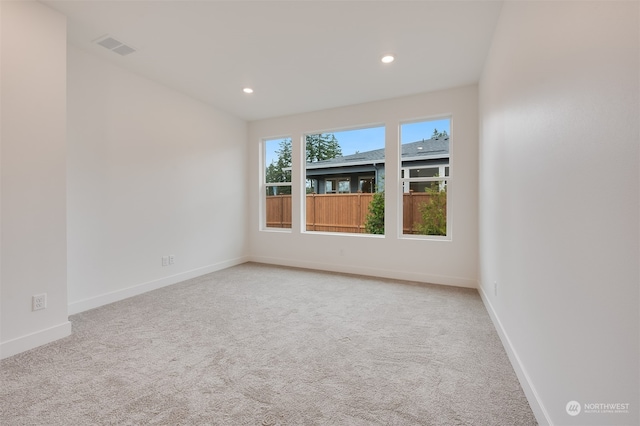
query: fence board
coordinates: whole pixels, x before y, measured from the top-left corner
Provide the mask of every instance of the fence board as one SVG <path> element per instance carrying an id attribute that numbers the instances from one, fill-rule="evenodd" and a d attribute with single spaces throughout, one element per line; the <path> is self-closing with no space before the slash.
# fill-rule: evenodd
<path id="1" fill-rule="evenodd" d="M 422 222 L 422 216 L 420 210 L 422 204 L 428 202 L 430 198 L 428 194 L 421 192 L 411 192 L 403 194 L 403 234 L 417 234 L 417 226 Z"/>
<path id="2" fill-rule="evenodd" d="M 370 193 L 353 193 L 351 194 L 307 194 L 306 199 L 306 231 L 365 233 L 365 224 L 370 204 L 374 195 Z M 291 195 L 266 196 L 266 226 L 272 228 L 291 228 Z M 430 196 L 425 193 L 417 192 L 403 193 L 403 234 L 417 234 L 417 225 L 421 223 L 422 217 L 420 210 L 422 204 L 429 201 Z"/>
<path id="3" fill-rule="evenodd" d="M 275 195 L 275 196 L 266 196 L 266 226 L 269 228 L 291 228 L 292 203 L 291 199 L 291 195 Z"/>
<path id="4" fill-rule="evenodd" d="M 306 230 L 311 231 L 336 232 L 365 233 L 365 223 L 369 205 L 373 197 L 373 194 L 367 193 L 354 193 L 352 194 L 308 194 L 306 200 L 307 213 L 306 222 Z"/>

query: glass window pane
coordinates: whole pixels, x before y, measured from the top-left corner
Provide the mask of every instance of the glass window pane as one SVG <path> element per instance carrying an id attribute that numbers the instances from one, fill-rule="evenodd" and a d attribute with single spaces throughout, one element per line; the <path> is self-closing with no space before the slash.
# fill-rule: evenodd
<path id="1" fill-rule="evenodd" d="M 267 186 L 265 201 L 265 228 L 291 228 L 292 205 L 291 198 L 291 186 Z"/>
<path id="2" fill-rule="evenodd" d="M 318 180 L 316 179 L 306 179 L 306 193 L 309 194 L 314 193 L 318 193 Z"/>
<path id="3" fill-rule="evenodd" d="M 284 182 L 291 182 L 291 141 L 290 137 L 285 139 L 264 140 L 265 158 L 265 183 Z"/>
<path id="4" fill-rule="evenodd" d="M 414 234 L 447 236 L 447 182 L 445 178 L 449 176 L 449 154 L 450 142 L 449 138 L 451 123 L 449 118 L 401 124 L 401 166 L 403 179 L 428 178 L 442 178 L 434 181 L 421 182 L 401 181 L 403 234 Z"/>
<path id="5" fill-rule="evenodd" d="M 384 234 L 384 193 L 375 191 L 384 189 L 385 127 L 375 127 L 355 130 L 305 135 L 305 180 L 316 184 L 307 185 L 307 195 L 305 200 L 306 224 L 306 231 L 329 232 L 364 233 Z"/>
<path id="6" fill-rule="evenodd" d="M 436 189 L 440 186 L 440 182 L 409 182 L 409 187 L 410 191 L 417 192 L 424 192 L 428 190 L 429 189 Z"/>
<path id="7" fill-rule="evenodd" d="M 425 168 L 414 169 L 410 169 L 409 173 L 409 177 L 411 178 L 420 177 L 434 177 L 439 175 L 439 168 L 435 167 L 423 167 Z"/>
<path id="8" fill-rule="evenodd" d="M 358 191 L 362 193 L 370 193 L 374 192 L 374 190 L 373 177 L 368 177 L 366 178 L 360 178 L 358 187 Z"/>
<path id="9" fill-rule="evenodd" d="M 339 182 L 339 193 L 350 193 L 350 183 L 349 179 L 341 179 Z"/>
<path id="10" fill-rule="evenodd" d="M 447 236 L 447 200 L 446 181 L 440 182 L 412 182 L 411 185 L 416 190 L 403 194 L 403 234 L 413 234 L 443 236 Z"/>
<path id="11" fill-rule="evenodd" d="M 329 180 L 325 181 L 325 192 L 328 193 L 335 193 L 335 180 Z"/>
<path id="12" fill-rule="evenodd" d="M 262 219 L 262 226 L 265 228 L 291 228 L 292 205 L 291 200 L 291 185 L 268 185 L 275 183 L 290 183 L 291 179 L 291 138 L 281 138 L 279 139 L 269 139 L 263 141 L 264 158 L 263 171 L 263 177 L 265 185 L 262 193 L 264 205 L 264 216 Z"/>

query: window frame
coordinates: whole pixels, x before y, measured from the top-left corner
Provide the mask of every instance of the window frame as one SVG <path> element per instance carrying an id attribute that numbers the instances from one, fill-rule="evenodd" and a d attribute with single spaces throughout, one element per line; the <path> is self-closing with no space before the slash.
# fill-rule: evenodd
<path id="1" fill-rule="evenodd" d="M 267 224 L 267 192 L 268 188 L 279 187 L 290 187 L 291 195 L 293 194 L 292 173 L 289 176 L 290 181 L 282 182 L 267 182 L 267 143 L 270 142 L 275 141 L 279 142 L 290 138 L 293 147 L 293 140 L 291 136 L 278 136 L 274 137 L 264 137 L 260 139 L 260 153 L 259 157 L 260 165 L 260 195 L 259 208 L 260 212 L 259 219 L 259 231 L 276 232 L 292 233 L 292 226 L 288 228 L 278 227 L 269 227 Z M 291 215 L 293 218 L 293 203 L 292 205 Z M 291 169 L 293 166 L 293 157 L 292 162 Z"/>
<path id="2" fill-rule="evenodd" d="M 451 206 L 453 182 L 453 165 L 454 161 L 453 150 L 453 124 L 454 122 L 452 114 L 440 115 L 400 121 L 398 127 L 398 197 L 397 201 L 398 209 L 398 217 L 397 230 L 399 239 L 408 239 L 430 241 L 453 241 L 453 230 L 451 210 Z M 446 235 L 404 234 L 404 194 L 409 193 L 409 190 L 405 191 L 405 185 L 408 189 L 413 182 L 439 182 L 441 190 L 446 190 Z M 402 149 L 402 125 L 442 120 L 449 119 L 449 130 L 448 134 L 449 140 L 448 164 L 439 164 L 416 166 L 403 166 Z M 436 167 L 446 170 L 448 169 L 448 175 L 444 176 L 428 177 L 414 177 L 414 178 L 403 176 L 405 170 L 424 168 L 433 168 Z M 434 156 L 424 156 L 425 160 L 439 158 Z"/>
<path id="3" fill-rule="evenodd" d="M 428 165 L 405 167 L 401 167 L 401 180 L 403 183 L 403 193 L 410 193 L 410 183 L 417 182 L 430 182 L 437 181 L 441 183 L 440 188 L 442 191 L 445 185 L 442 185 L 443 182 L 447 182 L 450 177 L 447 173 L 447 168 L 449 168 L 449 175 L 450 173 L 450 165 L 446 164 L 440 165 L 435 164 L 433 165 Z M 426 177 L 403 177 L 402 174 L 417 169 L 425 169 L 428 168 L 433 169 L 438 167 L 438 176 Z M 442 175 L 439 174 L 442 170 Z M 409 185 L 405 185 L 406 182 Z"/>
<path id="4" fill-rule="evenodd" d="M 374 193 L 378 191 L 376 191 L 375 178 L 376 180 L 375 175 L 358 175 L 358 193 Z M 361 185 L 364 181 L 370 181 L 371 188 L 371 192 L 366 192 L 362 191 Z"/>
<path id="5" fill-rule="evenodd" d="M 351 194 L 351 178 L 348 176 L 337 176 L 337 177 L 325 179 L 324 181 L 325 183 L 325 194 Z M 337 191 L 327 192 L 326 183 L 331 181 L 336 183 L 335 187 Z M 346 182 L 344 181 L 348 182 L 348 187 L 349 191 L 345 192 L 344 191 L 340 191 L 340 182 Z"/>
<path id="6" fill-rule="evenodd" d="M 302 153 L 301 158 L 301 177 L 304 189 L 303 200 L 301 212 L 301 224 L 300 232 L 304 233 L 343 236 L 355 237 L 359 238 L 363 237 L 368 238 L 386 238 L 387 232 L 380 234 L 322 231 L 308 230 L 306 221 L 307 213 L 307 199 L 306 195 L 307 181 L 307 165 L 311 163 L 306 162 L 306 139 L 308 135 L 330 134 L 343 132 L 382 128 L 384 132 L 383 144 L 380 148 L 375 148 L 385 150 L 385 157 L 382 163 L 384 164 L 387 160 L 387 138 L 386 134 L 387 122 L 373 122 L 367 124 L 330 128 L 330 130 L 318 130 L 301 132 L 301 139 L 300 141 Z M 351 190 L 347 193 L 342 194 L 354 194 Z M 361 165 L 355 162 L 351 165 Z M 385 205 L 387 202 L 387 198 L 385 194 Z M 348 178 L 351 186 L 351 178 L 347 177 Z M 374 189 L 373 193 L 378 192 Z M 340 194 L 338 191 L 334 194 Z"/>

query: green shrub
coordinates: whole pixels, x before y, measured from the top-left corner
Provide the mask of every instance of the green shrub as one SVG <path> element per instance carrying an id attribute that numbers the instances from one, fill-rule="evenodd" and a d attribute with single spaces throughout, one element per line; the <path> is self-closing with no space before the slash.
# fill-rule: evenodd
<path id="1" fill-rule="evenodd" d="M 447 223 L 446 212 L 447 192 L 446 187 L 440 191 L 438 183 L 436 183 L 425 190 L 430 196 L 428 201 L 421 204 L 420 209 L 422 217 L 422 223 L 417 225 L 417 232 L 424 235 L 438 235 L 445 236 L 447 235 L 446 224 Z"/>
<path id="2" fill-rule="evenodd" d="M 369 209 L 365 223 L 365 231 L 370 234 L 384 234 L 385 230 L 384 226 L 385 206 L 384 199 L 385 201 L 384 192 L 375 192 L 369 205 Z"/>

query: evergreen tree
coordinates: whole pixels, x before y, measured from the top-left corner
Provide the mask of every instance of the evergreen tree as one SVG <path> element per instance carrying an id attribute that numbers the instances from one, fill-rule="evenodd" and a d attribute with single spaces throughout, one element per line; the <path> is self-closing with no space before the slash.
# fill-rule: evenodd
<path id="1" fill-rule="evenodd" d="M 384 210 L 385 204 L 385 198 L 384 191 L 374 193 L 372 200 L 369 205 L 365 223 L 365 232 L 371 234 L 384 234 L 385 230 L 384 221 L 385 214 Z"/>
<path id="2" fill-rule="evenodd" d="M 278 171 L 278 181 L 283 182 L 291 182 L 291 176 L 292 152 L 291 139 L 285 139 L 280 142 L 280 149 L 276 152 L 278 155 L 278 159 L 276 163 L 276 167 Z"/>
<path id="3" fill-rule="evenodd" d="M 369 203 L 367 215 L 365 219 L 365 232 L 371 234 L 379 234 L 383 235 L 385 232 L 385 199 L 384 184 L 381 180 L 385 178 L 383 175 L 380 182 L 377 187 L 377 191 L 373 195 L 371 202 Z"/>
<path id="4" fill-rule="evenodd" d="M 314 162 L 334 158 L 342 155 L 341 147 L 334 134 L 316 134 L 306 136 L 306 162 Z M 278 156 L 277 160 L 273 160 L 266 168 L 266 183 L 283 182 L 291 182 L 292 152 L 292 143 L 291 139 L 285 139 L 280 142 L 279 149 L 275 152 Z M 291 188 L 289 187 L 277 187 L 277 194 L 291 194 Z M 274 189 L 270 187 L 268 195 L 274 195 Z"/>
<path id="5" fill-rule="evenodd" d="M 271 163 L 266 169 L 266 183 L 281 182 L 291 182 L 291 139 L 285 139 L 280 142 L 279 150 L 275 151 L 278 155 L 278 159 L 271 162 Z M 277 189 L 277 194 L 291 194 L 291 187 L 273 187 Z M 272 192 L 266 195 L 274 195 Z"/>
<path id="6" fill-rule="evenodd" d="M 446 130 L 441 132 L 434 128 L 434 131 L 431 137 L 432 139 L 442 137 L 447 137 L 448 135 Z"/>
<path id="7" fill-rule="evenodd" d="M 306 162 L 315 162 L 342 156 L 341 148 L 334 134 L 315 134 L 315 135 L 306 135 Z"/>

